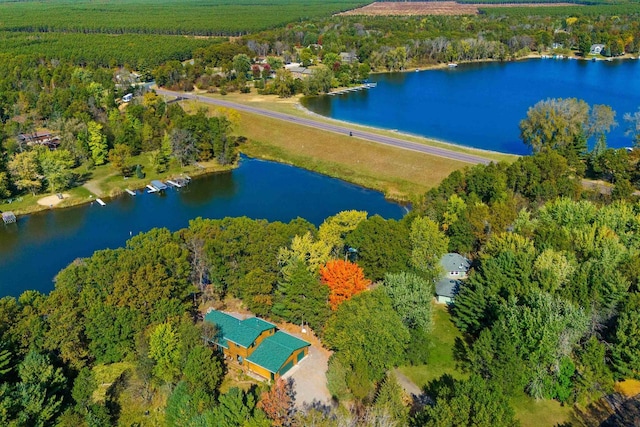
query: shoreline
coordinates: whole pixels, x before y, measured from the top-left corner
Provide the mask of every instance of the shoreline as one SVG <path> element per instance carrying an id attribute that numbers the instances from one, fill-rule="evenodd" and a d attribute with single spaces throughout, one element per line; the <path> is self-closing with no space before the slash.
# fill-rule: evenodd
<path id="1" fill-rule="evenodd" d="M 46 193 L 38 194 L 38 199 L 35 200 L 33 204 L 28 204 L 26 208 L 13 210 L 10 208 L 12 204 L 4 204 L 0 205 L 0 212 L 13 212 L 18 218 L 51 210 L 61 210 L 91 204 L 99 198 L 107 202 L 121 196 L 126 193 L 126 188 L 135 191 L 144 190 L 147 185 L 143 182 L 130 185 L 118 186 L 110 190 L 108 194 L 97 194 L 87 188 L 86 183 L 66 190 L 63 194 L 64 198 L 57 203 L 49 204 L 39 203 L 43 200 L 51 198 L 57 198 L 56 194 Z M 219 169 L 215 167 L 206 167 L 203 169 L 196 169 L 188 172 L 189 175 L 195 179 L 210 175 L 229 172 L 239 166 L 239 159 L 230 166 L 224 169 Z M 184 174 L 168 173 L 156 179 L 161 180 L 168 180 Z M 85 192 L 90 195 L 83 197 L 68 193 L 77 193 L 80 192 Z M 151 182 L 154 178 L 144 178 Z"/>

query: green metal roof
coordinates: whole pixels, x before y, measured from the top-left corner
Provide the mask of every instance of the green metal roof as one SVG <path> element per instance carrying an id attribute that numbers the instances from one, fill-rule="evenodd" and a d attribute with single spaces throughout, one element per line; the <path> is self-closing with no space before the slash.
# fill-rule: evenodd
<path id="1" fill-rule="evenodd" d="M 273 335 L 265 338 L 246 360 L 260 366 L 273 373 L 277 373 L 294 351 L 311 345 L 307 342 L 292 336 L 282 331 L 278 331 Z"/>
<path id="2" fill-rule="evenodd" d="M 260 319 L 252 318 L 241 320 L 222 312 L 213 310 L 205 315 L 205 320 L 217 325 L 220 330 L 221 338 L 217 341 L 223 347 L 228 348 L 227 340 L 233 342 L 243 347 L 248 348 L 260 335 L 264 331 L 275 328 L 275 325 Z"/>

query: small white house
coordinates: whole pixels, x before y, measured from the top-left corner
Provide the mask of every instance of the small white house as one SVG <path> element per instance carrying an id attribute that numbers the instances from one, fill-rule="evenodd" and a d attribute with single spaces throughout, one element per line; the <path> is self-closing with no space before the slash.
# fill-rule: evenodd
<path id="1" fill-rule="evenodd" d="M 436 296 L 437 303 L 451 304 L 461 285 L 461 279 L 466 278 L 471 262 L 466 258 L 456 253 L 446 253 L 440 260 L 440 265 L 443 272 L 442 276 L 435 286 Z"/>
<path id="2" fill-rule="evenodd" d="M 122 101 L 126 103 L 130 102 L 132 100 L 133 96 L 133 94 L 132 93 L 128 93 L 122 97 Z"/>
<path id="3" fill-rule="evenodd" d="M 601 54 L 606 45 L 603 44 L 593 44 L 590 49 L 589 55 L 597 55 Z"/>

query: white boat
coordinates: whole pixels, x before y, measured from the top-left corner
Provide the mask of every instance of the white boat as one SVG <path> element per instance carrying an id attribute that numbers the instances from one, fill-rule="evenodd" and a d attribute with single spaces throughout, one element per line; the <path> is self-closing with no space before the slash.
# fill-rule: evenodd
<path id="1" fill-rule="evenodd" d="M 454 68 L 458 66 L 458 64 L 456 63 L 448 63 L 448 67 L 450 68 Z"/>

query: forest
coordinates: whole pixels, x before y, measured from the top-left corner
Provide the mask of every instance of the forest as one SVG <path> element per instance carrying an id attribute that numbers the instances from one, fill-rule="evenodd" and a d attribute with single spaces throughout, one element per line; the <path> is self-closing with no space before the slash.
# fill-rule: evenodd
<path id="1" fill-rule="evenodd" d="M 635 193 L 639 183 L 640 112 L 617 115 L 606 106 L 589 104 L 577 99 L 546 99 L 531 107 L 520 123 L 521 139 L 534 153 L 509 163 L 478 165 L 455 172 L 414 202 L 412 211 L 398 221 L 349 210 L 328 218 L 318 227 L 301 218 L 285 223 L 245 218 L 195 219 L 180 232 L 157 229 L 132 237 L 123 248 L 102 250 L 72 263 L 55 277 L 55 289 L 48 296 L 34 291 L 0 299 L 0 424 L 10 426 L 89 426 L 162 424 L 170 426 L 369 426 L 518 426 L 516 395 L 582 409 L 615 391 L 616 381 L 640 378 L 640 207 Z M 77 27 L 64 19 L 56 2 L 26 25 L 17 14 L 7 15 L 0 64 L 0 200 L 43 191 L 56 192 L 80 183 L 84 172 L 108 162 L 119 174 L 134 174 L 133 155 L 150 156 L 154 168 L 214 159 L 225 165 L 235 160 L 239 137 L 233 134 L 232 115 L 186 114 L 179 105 L 138 89 L 142 79 L 154 78 L 158 84 L 184 90 L 243 91 L 251 82 L 264 92 L 286 97 L 296 92 L 317 93 L 365 79 L 370 70 L 402 70 L 410 66 L 455 60 L 510 59 L 559 43 L 582 52 L 595 41 L 607 44 L 609 54 L 638 53 L 640 36 L 636 9 L 614 17 L 609 5 L 569 9 L 543 16 L 534 8 L 526 13 L 496 11 L 475 17 L 326 17 L 327 9 L 347 4 L 312 2 L 311 21 L 282 15 L 262 27 L 219 27 L 234 34 L 263 28 L 234 42 L 164 36 L 170 26 L 164 3 L 155 3 L 156 24 L 135 25 L 138 2 L 123 3 L 123 25 L 106 12 L 103 21 L 88 25 L 91 15 L 81 5 Z M 308 325 L 332 353 L 326 378 L 335 405 L 295 406 L 290 382 L 248 385 L 232 382 L 234 370 L 210 344 L 217 331 L 201 319 L 208 307 L 238 307 L 272 321 Z M 458 332 L 450 375 L 440 375 L 425 386 L 430 404 L 411 405 L 391 371 L 397 366 L 433 367 L 435 343 L 434 282 L 441 274 L 439 258 L 448 251 L 464 254 L 473 264 L 447 314 Z M 22 145 L 17 137 L 44 127 L 60 134 L 58 150 Z M 630 149 L 608 149 L 605 136 L 617 120 L 630 130 Z M 305 83 L 292 77 L 282 67 L 289 60 L 322 64 Z M 203 31 L 195 2 L 185 9 L 190 35 Z M 606 181 L 605 190 L 583 188 L 583 177 Z M 357 63 L 342 63 L 339 52 L 355 52 Z M 0 5 L 36 9 L 40 1 Z M 118 52 L 118 44 L 107 47 L 109 37 L 130 47 Z M 136 101 L 123 105 L 120 97 L 132 92 Z M 229 11 L 244 4 L 227 1 Z M 284 19 L 297 23 L 274 28 Z M 103 6 L 116 13 L 115 3 Z"/>
<path id="2" fill-rule="evenodd" d="M 302 4 L 294 0 L 252 0 L 248 1 L 218 0 L 198 0 L 185 2 L 174 0 L 151 1 L 147 0 L 128 0 L 115 2 L 101 2 L 97 8 L 95 2 L 87 1 L 64 0 L 54 2 L 34 1 L 12 2 L 0 2 L 0 13 L 3 17 L 0 30 L 39 32 L 66 32 L 119 34 L 128 33 L 161 34 L 213 36 L 236 36 L 321 16 L 329 16 L 334 13 L 365 5 L 365 1 L 343 0 L 305 0 Z"/>
<path id="3" fill-rule="evenodd" d="M 131 238 L 123 248 L 98 251 L 89 258 L 77 260 L 57 275 L 54 289 L 48 296 L 30 290 L 18 298 L 1 298 L 0 405 L 3 425 L 102 425 L 139 423 L 145 408 L 155 408 L 152 416 L 168 425 L 307 425 L 322 418 L 324 425 L 374 425 L 468 425 L 489 426 L 518 424 L 509 396 L 522 392 L 536 399 L 554 399 L 566 405 L 584 405 L 612 392 L 615 380 L 640 378 L 639 291 L 640 264 L 639 241 L 640 209 L 636 201 L 583 189 L 571 163 L 554 148 L 546 147 L 511 164 L 478 165 L 455 173 L 427 194 L 411 213 L 398 221 L 349 210 L 328 218 L 317 228 L 302 218 L 286 223 L 238 218 L 192 220 L 188 228 L 173 233 L 161 228 Z M 221 385 L 229 367 L 207 342 L 216 333 L 201 320 L 200 310 L 210 305 L 220 308 L 239 300 L 247 310 L 264 318 L 298 324 L 304 320 L 333 352 L 327 375 L 329 389 L 340 406 L 294 409 L 290 383 L 276 383 L 271 391 L 264 385 L 243 390 Z M 464 253 L 473 260 L 472 269 L 449 311 L 463 338 L 456 343 L 455 360 L 463 374 L 457 380 L 445 375 L 426 386 L 433 405 L 408 407 L 397 382 L 387 371 L 396 365 L 428 365 L 433 324 L 433 280 L 440 275 L 438 260 L 446 252 Z M 97 379 L 110 366 L 118 371 L 112 386 L 100 394 Z"/>

